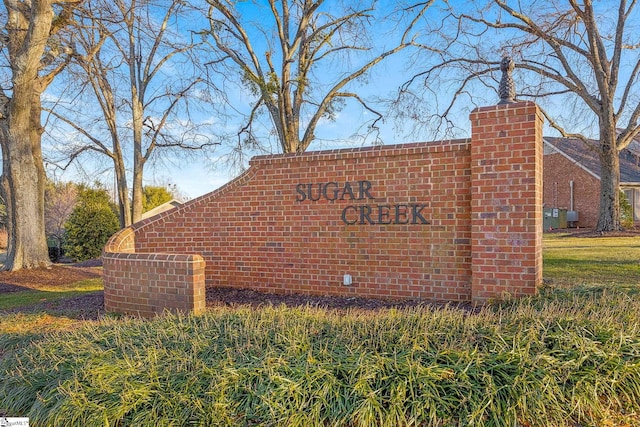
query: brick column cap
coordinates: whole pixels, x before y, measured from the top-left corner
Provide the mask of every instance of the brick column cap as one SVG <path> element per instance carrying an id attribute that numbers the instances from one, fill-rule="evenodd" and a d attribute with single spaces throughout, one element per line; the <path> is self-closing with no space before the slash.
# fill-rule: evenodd
<path id="1" fill-rule="evenodd" d="M 534 107 L 539 110 L 538 106 L 535 102 L 531 101 L 519 101 L 514 103 L 500 104 L 493 105 L 487 106 L 477 107 L 471 111 L 470 115 L 488 112 L 493 111 L 497 111 L 515 108 Z"/>

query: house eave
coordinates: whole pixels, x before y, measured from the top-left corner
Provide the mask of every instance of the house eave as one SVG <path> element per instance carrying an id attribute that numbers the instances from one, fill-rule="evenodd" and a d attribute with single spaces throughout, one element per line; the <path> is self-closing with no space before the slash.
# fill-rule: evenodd
<path id="1" fill-rule="evenodd" d="M 543 143 L 546 144 L 551 147 L 559 154 L 560 154 L 572 163 L 586 172 L 590 175 L 599 180 L 601 179 L 599 175 L 595 173 L 578 162 L 570 156 L 560 149 L 551 143 L 546 140 L 546 138 L 543 138 Z"/>

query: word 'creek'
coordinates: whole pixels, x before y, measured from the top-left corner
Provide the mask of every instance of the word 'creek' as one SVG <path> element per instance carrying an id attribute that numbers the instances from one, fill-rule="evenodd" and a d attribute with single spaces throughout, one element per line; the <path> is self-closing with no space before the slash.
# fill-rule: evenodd
<path id="1" fill-rule="evenodd" d="M 341 217 L 344 224 L 351 225 L 367 225 L 416 224 L 429 224 L 428 220 L 424 217 L 422 211 L 428 206 L 424 204 L 412 203 L 403 204 L 354 205 L 347 206 L 342 210 Z M 366 180 L 341 183 L 336 182 L 318 183 L 301 183 L 296 185 L 296 202 L 316 202 L 324 199 L 332 202 L 336 201 L 375 200 L 371 193 L 372 183 Z"/>

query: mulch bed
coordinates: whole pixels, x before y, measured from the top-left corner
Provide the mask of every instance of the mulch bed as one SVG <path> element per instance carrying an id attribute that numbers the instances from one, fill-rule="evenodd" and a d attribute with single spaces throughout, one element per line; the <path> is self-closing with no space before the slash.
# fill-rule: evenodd
<path id="1" fill-rule="evenodd" d="M 312 296 L 296 294 L 270 294 L 248 289 L 209 287 L 206 293 L 207 307 L 224 306 L 246 306 L 257 307 L 267 305 L 297 307 L 309 306 L 341 310 L 359 309 L 366 310 L 377 310 L 389 308 L 424 307 L 438 308 L 446 305 L 415 300 L 392 301 L 358 297 Z M 53 267 L 15 272 L 0 271 L 0 299 L 2 294 L 30 289 L 36 284 L 46 284 L 51 286 L 68 284 L 81 280 L 101 277 L 102 272 L 100 268 L 71 265 L 54 265 Z M 104 314 L 104 300 L 103 291 L 52 301 L 44 301 L 26 308 L 18 308 L 4 311 L 4 313 L 29 312 L 43 312 L 58 316 L 65 316 L 76 319 L 95 320 Z M 466 311 L 472 312 L 473 308 L 467 304 L 461 304 L 457 306 Z"/>
<path id="2" fill-rule="evenodd" d="M 10 292 L 22 291 L 34 288 L 38 286 L 52 286 L 68 284 L 83 280 L 98 278 L 102 276 L 101 270 L 80 265 L 63 265 L 55 264 L 50 268 L 42 268 L 12 272 L 6 271 L 0 271 L 0 294 Z"/>
<path id="3" fill-rule="evenodd" d="M 307 306 L 341 310 L 357 309 L 374 310 L 394 308 L 427 307 L 440 308 L 446 306 L 454 306 L 469 311 L 473 310 L 470 304 L 455 304 L 439 303 L 416 300 L 386 300 L 358 297 L 330 296 L 291 294 L 271 294 L 248 289 L 243 289 L 220 287 L 208 287 L 206 291 L 207 307 L 224 305 L 231 306 L 248 305 L 254 307 L 269 305 L 285 305 L 289 307 L 303 307 Z"/>

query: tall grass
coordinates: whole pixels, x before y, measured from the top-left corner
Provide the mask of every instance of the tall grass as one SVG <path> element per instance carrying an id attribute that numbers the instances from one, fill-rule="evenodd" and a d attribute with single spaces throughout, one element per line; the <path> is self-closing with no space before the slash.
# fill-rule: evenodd
<path id="1" fill-rule="evenodd" d="M 199 317 L 165 316 L 152 321 L 108 319 L 75 331 L 52 335 L 5 356 L 0 363 L 0 408 L 15 416 L 28 416 L 34 425 L 196 425 L 211 426 L 260 425 L 311 426 L 533 426 L 602 425 L 625 416 L 637 421 L 640 404 L 640 300 L 625 293 L 611 291 L 570 297 L 549 292 L 540 298 L 527 299 L 469 313 L 456 308 L 337 312 L 312 308 L 214 309 Z"/>

